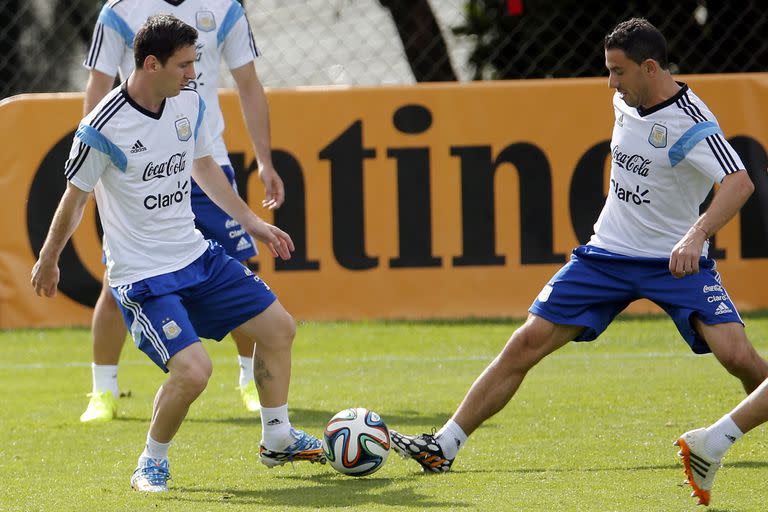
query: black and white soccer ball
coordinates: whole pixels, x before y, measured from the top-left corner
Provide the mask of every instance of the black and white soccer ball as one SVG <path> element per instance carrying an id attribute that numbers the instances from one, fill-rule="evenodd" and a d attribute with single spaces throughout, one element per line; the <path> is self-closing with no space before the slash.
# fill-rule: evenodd
<path id="1" fill-rule="evenodd" d="M 328 423 L 324 432 L 322 444 L 327 460 L 332 467 L 343 474 L 351 476 L 360 476 L 369 475 L 377 471 L 385 462 L 390 450 L 390 435 L 388 427 L 377 413 L 364 408 L 349 408 L 334 415 Z"/>

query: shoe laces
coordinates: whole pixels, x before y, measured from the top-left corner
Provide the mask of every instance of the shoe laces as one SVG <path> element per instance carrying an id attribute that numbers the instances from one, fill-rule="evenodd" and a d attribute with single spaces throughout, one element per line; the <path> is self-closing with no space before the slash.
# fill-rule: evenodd
<path id="1" fill-rule="evenodd" d="M 166 484 L 171 477 L 167 460 L 148 459 L 145 465 L 140 468 L 140 473 L 148 482 L 154 486 L 161 486 Z"/>
<path id="2" fill-rule="evenodd" d="M 321 445 L 319 440 L 301 430 L 291 428 L 291 434 L 295 440 L 285 451 L 296 452 L 307 450 L 312 450 L 320 448 Z"/>

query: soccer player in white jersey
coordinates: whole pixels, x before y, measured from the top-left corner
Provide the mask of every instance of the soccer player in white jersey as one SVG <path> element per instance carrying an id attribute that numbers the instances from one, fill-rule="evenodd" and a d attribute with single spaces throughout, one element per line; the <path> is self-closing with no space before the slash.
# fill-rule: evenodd
<path id="1" fill-rule="evenodd" d="M 190 197 L 192 176 L 206 193 L 253 237 L 267 245 L 274 257 L 289 258 L 294 245 L 287 234 L 256 216 L 236 193 L 211 155 L 214 148 L 205 121 L 205 103 L 196 91 L 186 87 L 196 76 L 194 64 L 197 30 L 169 15 L 151 16 L 136 33 L 134 48 L 136 68 L 123 84 L 108 94 L 80 123 L 64 170 L 68 183 L 33 271 L 31 282 L 38 294 L 54 297 L 59 277 L 58 258 L 79 222 L 90 192 L 94 190 L 103 223 L 107 279 L 137 347 L 169 375 L 156 395 L 146 444 L 130 482 L 139 491 L 166 491 L 169 477 L 168 447 L 191 405 L 206 386 L 212 370 L 211 361 L 199 338 L 221 339 L 235 329 L 254 344 L 255 379 L 261 403 L 262 435 L 259 459 L 270 468 L 292 460 L 326 461 L 319 440 L 290 426 L 287 404 L 295 323 L 266 284 L 214 242 L 205 238 L 195 227 Z M 130 152 L 139 138 L 146 151 Z"/>
<path id="2" fill-rule="evenodd" d="M 161 13 L 171 14 L 199 30 L 199 36 L 196 48 L 196 77 L 188 84 L 200 94 L 206 105 L 212 137 L 213 156 L 234 188 L 234 174 L 223 139 L 224 123 L 218 100 L 219 69 L 222 60 L 226 63 L 236 83 L 246 124 L 255 146 L 260 178 L 265 186 L 266 197 L 262 204 L 269 209 L 279 208 L 284 199 L 283 183 L 273 167 L 271 159 L 268 104 L 254 65 L 258 52 L 245 14 L 241 5 L 235 0 L 112 0 L 104 5 L 95 27 L 92 43 L 84 64 L 91 71 L 85 93 L 84 115 L 88 113 L 112 88 L 117 74 L 124 80 L 129 76 L 134 66 L 132 49 L 134 34 L 150 15 Z M 126 333 L 119 310 L 105 280 L 95 308 L 92 324 L 93 348 L 92 379 L 93 385 L 88 406 L 80 418 L 82 422 L 99 422 L 112 420 L 117 414 L 118 382 L 118 363 Z M 205 237 L 218 241 L 229 255 L 243 262 L 257 253 L 252 239 L 237 222 L 215 205 L 193 181 L 192 186 L 192 204 L 196 225 Z M 259 405 L 252 369 L 252 344 L 237 333 L 232 333 L 239 355 L 240 374 L 238 387 L 247 410 L 258 411 Z M 143 153 L 145 141 L 138 136 L 129 152 Z"/>
<path id="3" fill-rule="evenodd" d="M 714 477 L 720 466 L 720 461 L 730 447 L 747 432 L 768 421 L 768 380 L 766 380 L 730 412 L 708 427 L 693 430 L 682 434 L 675 444 L 680 447 L 679 454 L 683 462 L 687 480 L 700 504 L 708 505 Z"/>
<path id="4" fill-rule="evenodd" d="M 694 353 L 710 353 L 751 392 L 768 376 L 768 366 L 747 340 L 742 321 L 715 268 L 714 261 L 707 257 L 709 238 L 737 213 L 754 189 L 740 158 L 723 136 L 713 114 L 686 84 L 675 82 L 668 69 L 666 43 L 662 34 L 645 19 L 632 19 L 617 25 L 605 39 L 604 47 L 610 87 L 616 90 L 613 101 L 615 121 L 611 144 L 612 160 L 609 194 L 589 244 L 575 248 L 569 262 L 549 280 L 531 306 L 526 322 L 514 332 L 502 350 L 473 384 L 452 417 L 436 435 L 408 436 L 392 431 L 393 448 L 417 461 L 428 471 L 448 471 L 459 449 L 475 429 L 505 406 L 515 394 L 528 371 L 544 357 L 571 341 L 593 341 L 628 304 L 643 297 L 657 303 L 673 320 L 679 332 Z M 699 215 L 699 207 L 716 181 L 720 187 L 707 211 Z"/>

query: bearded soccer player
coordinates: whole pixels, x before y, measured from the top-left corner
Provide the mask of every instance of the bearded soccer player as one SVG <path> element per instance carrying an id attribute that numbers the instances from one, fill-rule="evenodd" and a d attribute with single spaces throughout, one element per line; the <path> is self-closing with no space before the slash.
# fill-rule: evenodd
<path id="1" fill-rule="evenodd" d="M 517 391 L 528 371 L 546 356 L 572 341 L 594 341 L 620 312 L 638 298 L 653 300 L 671 317 L 684 341 L 695 354 L 712 353 L 727 371 L 739 379 L 747 393 L 756 389 L 768 375 L 768 366 L 747 340 L 742 321 L 708 254 L 708 240 L 741 209 L 754 187 L 739 157 L 725 138 L 713 114 L 686 84 L 675 81 L 668 68 L 666 40 L 648 20 L 635 18 L 618 24 L 604 40 L 605 63 L 609 73 L 608 86 L 616 90 L 613 99 L 615 121 L 611 143 L 612 163 L 608 196 L 589 243 L 574 250 L 570 261 L 551 278 L 531 305 L 526 323 L 514 332 L 500 353 L 474 382 L 455 413 L 435 435 L 404 435 L 392 430 L 392 446 L 402 455 L 415 459 L 426 471 L 448 471 L 468 437 L 485 421 L 504 408 Z M 699 208 L 716 182 L 721 186 L 706 212 L 699 214 Z"/>

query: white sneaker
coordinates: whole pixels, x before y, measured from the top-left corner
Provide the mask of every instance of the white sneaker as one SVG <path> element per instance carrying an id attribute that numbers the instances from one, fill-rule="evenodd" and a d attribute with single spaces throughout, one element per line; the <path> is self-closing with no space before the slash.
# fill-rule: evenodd
<path id="1" fill-rule="evenodd" d="M 167 481 L 170 479 L 169 464 L 168 459 L 154 459 L 147 457 L 141 457 L 135 470 L 130 480 L 131 486 L 134 490 L 144 492 L 164 492 L 168 491 Z"/>
<path id="2" fill-rule="evenodd" d="M 706 429 L 702 428 L 684 433 L 674 444 L 680 447 L 678 454 L 682 460 L 688 484 L 693 488 L 691 497 L 698 497 L 698 504 L 708 506 L 710 501 L 710 493 L 715 475 L 721 465 L 720 461 L 705 454 L 703 450 L 707 434 Z"/>

